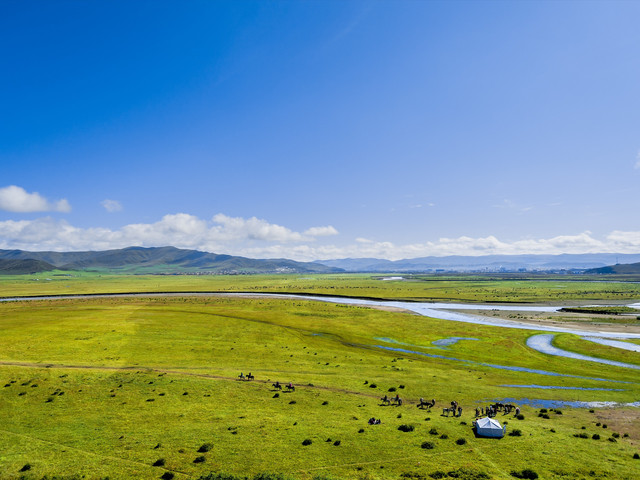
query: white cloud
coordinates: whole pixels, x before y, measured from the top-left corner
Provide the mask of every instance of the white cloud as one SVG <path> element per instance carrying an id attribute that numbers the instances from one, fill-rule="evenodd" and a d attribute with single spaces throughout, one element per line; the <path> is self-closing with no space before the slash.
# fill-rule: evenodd
<path id="1" fill-rule="evenodd" d="M 165 215 L 156 223 L 130 224 L 116 230 L 104 228 L 78 228 L 65 221 L 47 217 L 34 220 L 0 221 L 0 249 L 47 250 L 61 251 L 102 250 L 132 246 L 171 246 L 256 258 L 287 258 L 303 261 L 338 258 L 376 257 L 394 260 L 427 256 L 507 254 L 614 253 L 637 253 L 640 249 L 640 231 L 614 231 L 602 238 L 597 238 L 589 231 L 573 235 L 562 235 L 549 238 L 530 238 L 507 242 L 494 236 L 478 237 L 464 236 L 453 238 L 446 237 L 421 243 L 401 244 L 358 237 L 351 244 L 339 245 L 322 242 L 318 238 L 339 233 L 332 227 L 310 227 L 302 233 L 256 218 L 230 217 L 220 213 L 209 221 L 184 213 Z"/>
<path id="2" fill-rule="evenodd" d="M 332 226 L 326 226 L 322 227 L 314 227 L 307 229 L 304 233 L 304 235 L 312 236 L 313 237 L 338 235 L 338 231 Z"/>
<path id="3" fill-rule="evenodd" d="M 69 203 L 65 198 L 51 203 L 37 192 L 29 193 L 19 186 L 11 185 L 6 187 L 0 188 L 0 210 L 19 213 L 40 212 L 46 212 L 51 211 L 67 213 L 71 211 L 71 207 Z"/>
<path id="4" fill-rule="evenodd" d="M 121 211 L 122 207 L 121 203 L 115 200 L 107 199 L 106 199 L 101 202 L 101 204 L 107 211 L 111 213 Z"/>

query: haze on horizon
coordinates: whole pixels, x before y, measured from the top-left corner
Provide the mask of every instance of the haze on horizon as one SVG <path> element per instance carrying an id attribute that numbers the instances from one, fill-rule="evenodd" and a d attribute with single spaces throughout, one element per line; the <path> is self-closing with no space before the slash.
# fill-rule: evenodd
<path id="1" fill-rule="evenodd" d="M 640 253 L 640 47 L 640 3 L 621 1 L 542 2 L 464 1 L 255 1 L 133 2 L 3 1 L 0 19 L 0 249 L 73 251 L 166 245 L 257 258 L 284 257 L 303 261 L 349 257 L 408 258 L 451 255 L 593 253 Z"/>

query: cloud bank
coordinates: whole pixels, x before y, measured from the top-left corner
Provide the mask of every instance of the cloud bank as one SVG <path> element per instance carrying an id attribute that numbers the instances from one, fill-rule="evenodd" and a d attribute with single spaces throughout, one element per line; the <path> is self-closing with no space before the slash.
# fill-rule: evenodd
<path id="1" fill-rule="evenodd" d="M 38 192 L 29 193 L 19 186 L 11 185 L 6 187 L 0 188 L 0 210 L 20 213 L 43 212 L 60 212 L 67 213 L 71 211 L 71 207 L 67 200 L 63 199 L 52 202 L 43 197 Z"/>
<path id="2" fill-rule="evenodd" d="M 48 217 L 32 220 L 0 221 L 0 249 L 18 249 L 36 251 L 52 250 L 59 251 L 103 250 L 135 246 L 149 247 L 170 245 L 175 247 L 257 258 L 287 258 L 303 261 L 343 258 L 372 257 L 393 260 L 428 256 L 512 254 L 611 253 L 637 253 L 640 249 L 640 232 L 626 231 L 614 231 L 602 238 L 597 238 L 589 231 L 573 235 L 563 235 L 545 239 L 523 239 L 511 242 L 502 241 L 494 236 L 443 238 L 422 243 L 398 244 L 359 237 L 345 244 L 331 244 L 329 237 L 340 235 L 333 226 L 315 226 L 300 232 L 254 217 L 248 218 L 232 217 L 219 213 L 207 221 L 185 213 L 166 215 L 158 222 L 126 225 L 116 230 L 105 228 L 78 228 L 65 221 Z"/>

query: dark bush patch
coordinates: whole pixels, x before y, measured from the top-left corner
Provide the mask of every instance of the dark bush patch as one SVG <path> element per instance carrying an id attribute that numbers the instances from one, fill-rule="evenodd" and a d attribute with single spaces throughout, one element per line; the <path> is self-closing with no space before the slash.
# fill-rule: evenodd
<path id="1" fill-rule="evenodd" d="M 295 404 L 298 403 L 294 400 L 292 400 L 288 403 L 291 404 Z"/>
<path id="2" fill-rule="evenodd" d="M 540 417 L 544 419 L 550 419 L 550 416 L 549 415 L 545 413 L 542 413 L 538 415 Z"/>
<path id="3" fill-rule="evenodd" d="M 438 435 L 438 432 L 436 428 L 432 428 L 429 430 L 429 434 L 434 435 Z"/>
<path id="4" fill-rule="evenodd" d="M 592 439 L 597 440 L 601 439 L 600 438 L 600 435 L 598 434 L 593 434 Z"/>
<path id="5" fill-rule="evenodd" d="M 585 433 L 580 433 L 578 434 L 574 434 L 573 436 L 577 438 L 589 438 L 587 434 Z"/>
<path id="6" fill-rule="evenodd" d="M 540 413 L 546 413 L 549 411 L 545 408 L 541 408 L 540 411 Z"/>
<path id="7" fill-rule="evenodd" d="M 551 434 L 552 433 L 556 433 L 555 429 L 551 428 L 553 429 L 550 429 Z"/>
<path id="8" fill-rule="evenodd" d="M 515 416 L 517 417 L 516 418 L 519 420 L 524 420 L 524 418 L 525 418 L 523 414 L 519 414 Z"/>
<path id="9" fill-rule="evenodd" d="M 462 438 L 460 438 L 456 440 L 456 444 L 459 445 L 463 445 L 467 443 L 466 439 Z"/>
<path id="10" fill-rule="evenodd" d="M 18 471 L 23 472 L 30 470 L 32 468 L 31 464 L 27 463 Z"/>
<path id="11" fill-rule="evenodd" d="M 364 433 L 365 430 L 362 428 L 358 430 L 358 433 Z"/>
<path id="12" fill-rule="evenodd" d="M 521 430 L 517 429 L 513 429 L 515 430 L 510 431 L 508 435 L 511 436 L 522 436 L 522 434 Z"/>
<path id="13" fill-rule="evenodd" d="M 197 451 L 199 453 L 204 453 L 208 452 L 212 449 L 213 445 L 214 444 L 209 443 L 205 443 L 201 445 Z"/>
<path id="14" fill-rule="evenodd" d="M 402 418 L 402 414 L 400 412 L 397 416 L 397 418 Z"/>
<path id="15" fill-rule="evenodd" d="M 365 380 L 364 383 L 366 386 L 368 383 L 368 381 Z"/>
<path id="16" fill-rule="evenodd" d="M 633 455 L 633 459 L 640 459 L 640 454 L 636 453 Z"/>
<path id="17" fill-rule="evenodd" d="M 617 438 L 621 437 L 620 436 L 620 434 L 616 432 L 613 432 L 612 435 L 612 437 Z"/>
<path id="18" fill-rule="evenodd" d="M 369 388 L 377 388 L 377 385 L 374 383 L 373 383 L 369 385 Z"/>
<path id="19" fill-rule="evenodd" d="M 279 393 L 275 393 L 272 398 L 279 398 L 280 394 L 279 396 Z"/>
<path id="20" fill-rule="evenodd" d="M 160 478 L 163 480 L 172 480 L 174 477 L 174 473 L 170 472 L 164 472 L 162 476 Z"/>
<path id="21" fill-rule="evenodd" d="M 205 456 L 199 456 L 194 459 L 193 463 L 201 463 L 205 462 L 206 459 Z"/>
<path id="22" fill-rule="evenodd" d="M 323 401 L 322 405 L 328 405 L 329 402 L 327 401 Z"/>
<path id="23" fill-rule="evenodd" d="M 165 465 L 165 459 L 163 458 L 161 458 L 157 460 L 151 465 L 154 466 L 160 466 L 160 467 Z"/>
<path id="24" fill-rule="evenodd" d="M 595 410 L 591 409 L 588 411 L 591 413 L 595 413 Z"/>
<path id="25" fill-rule="evenodd" d="M 157 443 L 154 447 L 154 449 L 158 449 L 162 446 L 161 443 Z"/>
<path id="26" fill-rule="evenodd" d="M 533 480 L 538 478 L 538 474 L 534 471 L 530 469 L 525 469 L 521 471 L 511 471 L 510 473 L 513 477 L 521 479 L 528 479 Z"/>
<path id="27" fill-rule="evenodd" d="M 606 429 L 608 427 L 606 426 L 608 425 L 604 424 L 603 423 L 602 428 Z"/>
<path id="28" fill-rule="evenodd" d="M 303 440 L 302 444 L 303 446 L 307 446 L 312 444 L 312 440 L 310 439 L 307 439 Z"/>
<path id="29" fill-rule="evenodd" d="M 449 438 L 447 434 L 443 434 L 438 438 L 443 439 L 447 439 Z"/>
<path id="30" fill-rule="evenodd" d="M 563 413 L 561 410 L 557 409 L 553 411 L 555 412 L 553 413 L 560 415 L 564 414 Z"/>
<path id="31" fill-rule="evenodd" d="M 48 403 L 53 402 L 54 398 L 52 397 L 48 397 L 45 402 L 46 403 Z"/>
<path id="32" fill-rule="evenodd" d="M 436 471 L 429 474 L 429 478 L 430 477 L 437 480 L 440 479 L 445 478 L 448 476 L 446 472 L 440 471 Z"/>
<path id="33" fill-rule="evenodd" d="M 623 436 L 623 438 L 625 438 L 629 437 L 629 434 L 628 433 L 624 433 Z"/>
<path id="34" fill-rule="evenodd" d="M 236 477 L 235 475 L 221 472 L 212 472 L 208 474 L 200 477 L 199 476 L 198 480 L 246 480 L 247 477 Z"/>
<path id="35" fill-rule="evenodd" d="M 148 402 L 154 402 L 155 400 L 154 398 L 150 398 L 150 399 L 145 400 Z"/>
<path id="36" fill-rule="evenodd" d="M 404 389 L 405 387 L 405 385 L 399 385 L 399 387 L 397 388 Z"/>
<path id="37" fill-rule="evenodd" d="M 332 440 L 329 436 L 329 438 L 327 438 L 326 442 L 332 442 Z"/>
<path id="38" fill-rule="evenodd" d="M 390 387 L 388 390 L 388 392 L 395 392 L 396 390 L 396 388 L 394 387 Z"/>
<path id="39" fill-rule="evenodd" d="M 334 446 L 338 446 L 342 443 L 341 442 L 340 440 L 336 440 L 333 444 Z"/>
<path id="40" fill-rule="evenodd" d="M 609 437 L 608 440 L 609 441 L 613 443 L 617 443 L 617 442 L 616 438 L 612 437 Z"/>
<path id="41" fill-rule="evenodd" d="M 596 422 L 596 426 L 599 426 L 597 427 L 601 426 L 601 424 L 599 421 L 597 424 Z"/>
<path id="42" fill-rule="evenodd" d="M 188 395 L 188 392 L 185 392 L 181 395 L 185 396 Z"/>
<path id="43" fill-rule="evenodd" d="M 412 425 L 403 424 L 399 426 L 398 429 L 399 430 L 403 432 L 410 432 L 414 431 L 415 427 Z"/>
<path id="44" fill-rule="evenodd" d="M 427 441 L 426 441 L 421 444 L 421 448 L 426 449 L 434 449 L 435 447 L 434 443 Z"/>
<path id="45" fill-rule="evenodd" d="M 254 475 L 253 480 L 285 480 L 285 478 L 282 474 L 266 473 L 259 473 L 259 474 Z M 242 477 L 245 478 L 247 477 Z"/>

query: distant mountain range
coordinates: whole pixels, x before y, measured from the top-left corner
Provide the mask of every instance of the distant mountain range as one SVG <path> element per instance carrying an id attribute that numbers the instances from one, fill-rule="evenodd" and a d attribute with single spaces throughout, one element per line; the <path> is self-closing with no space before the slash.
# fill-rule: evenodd
<path id="1" fill-rule="evenodd" d="M 373 258 L 353 258 L 321 261 L 317 262 L 331 267 L 340 268 L 348 272 L 373 272 L 399 273 L 444 271 L 451 272 L 500 272 L 582 270 L 604 267 L 621 262 L 626 263 L 640 262 L 640 254 L 563 254 L 559 255 L 501 255 L 426 257 L 393 261 Z"/>
<path id="2" fill-rule="evenodd" d="M 341 259 L 311 262 L 298 262 L 286 259 L 255 259 L 168 247 L 144 248 L 140 246 L 121 249 L 102 251 L 67 252 L 33 252 L 18 250 L 0 250 L 0 274 L 16 274 L 44 272 L 56 269 L 65 270 L 107 270 L 125 273 L 190 274 L 308 273 L 328 273 L 351 272 L 378 273 L 490 272 L 581 271 L 588 273 L 640 273 L 640 254 L 574 254 L 552 255 L 502 255 L 427 257 L 394 261 L 372 258 Z"/>
<path id="3" fill-rule="evenodd" d="M 18 250 L 0 250 L 0 273 L 9 274 L 33 273 L 55 269 L 68 270 L 114 270 L 129 273 L 183 273 L 200 274 L 223 273 L 232 274 L 255 273 L 326 273 L 343 272 L 341 268 L 326 266 L 318 263 L 300 262 L 284 259 L 255 259 L 168 247 L 145 248 L 141 247 L 130 247 L 122 249 L 103 251 L 65 252 L 33 252 Z"/>

